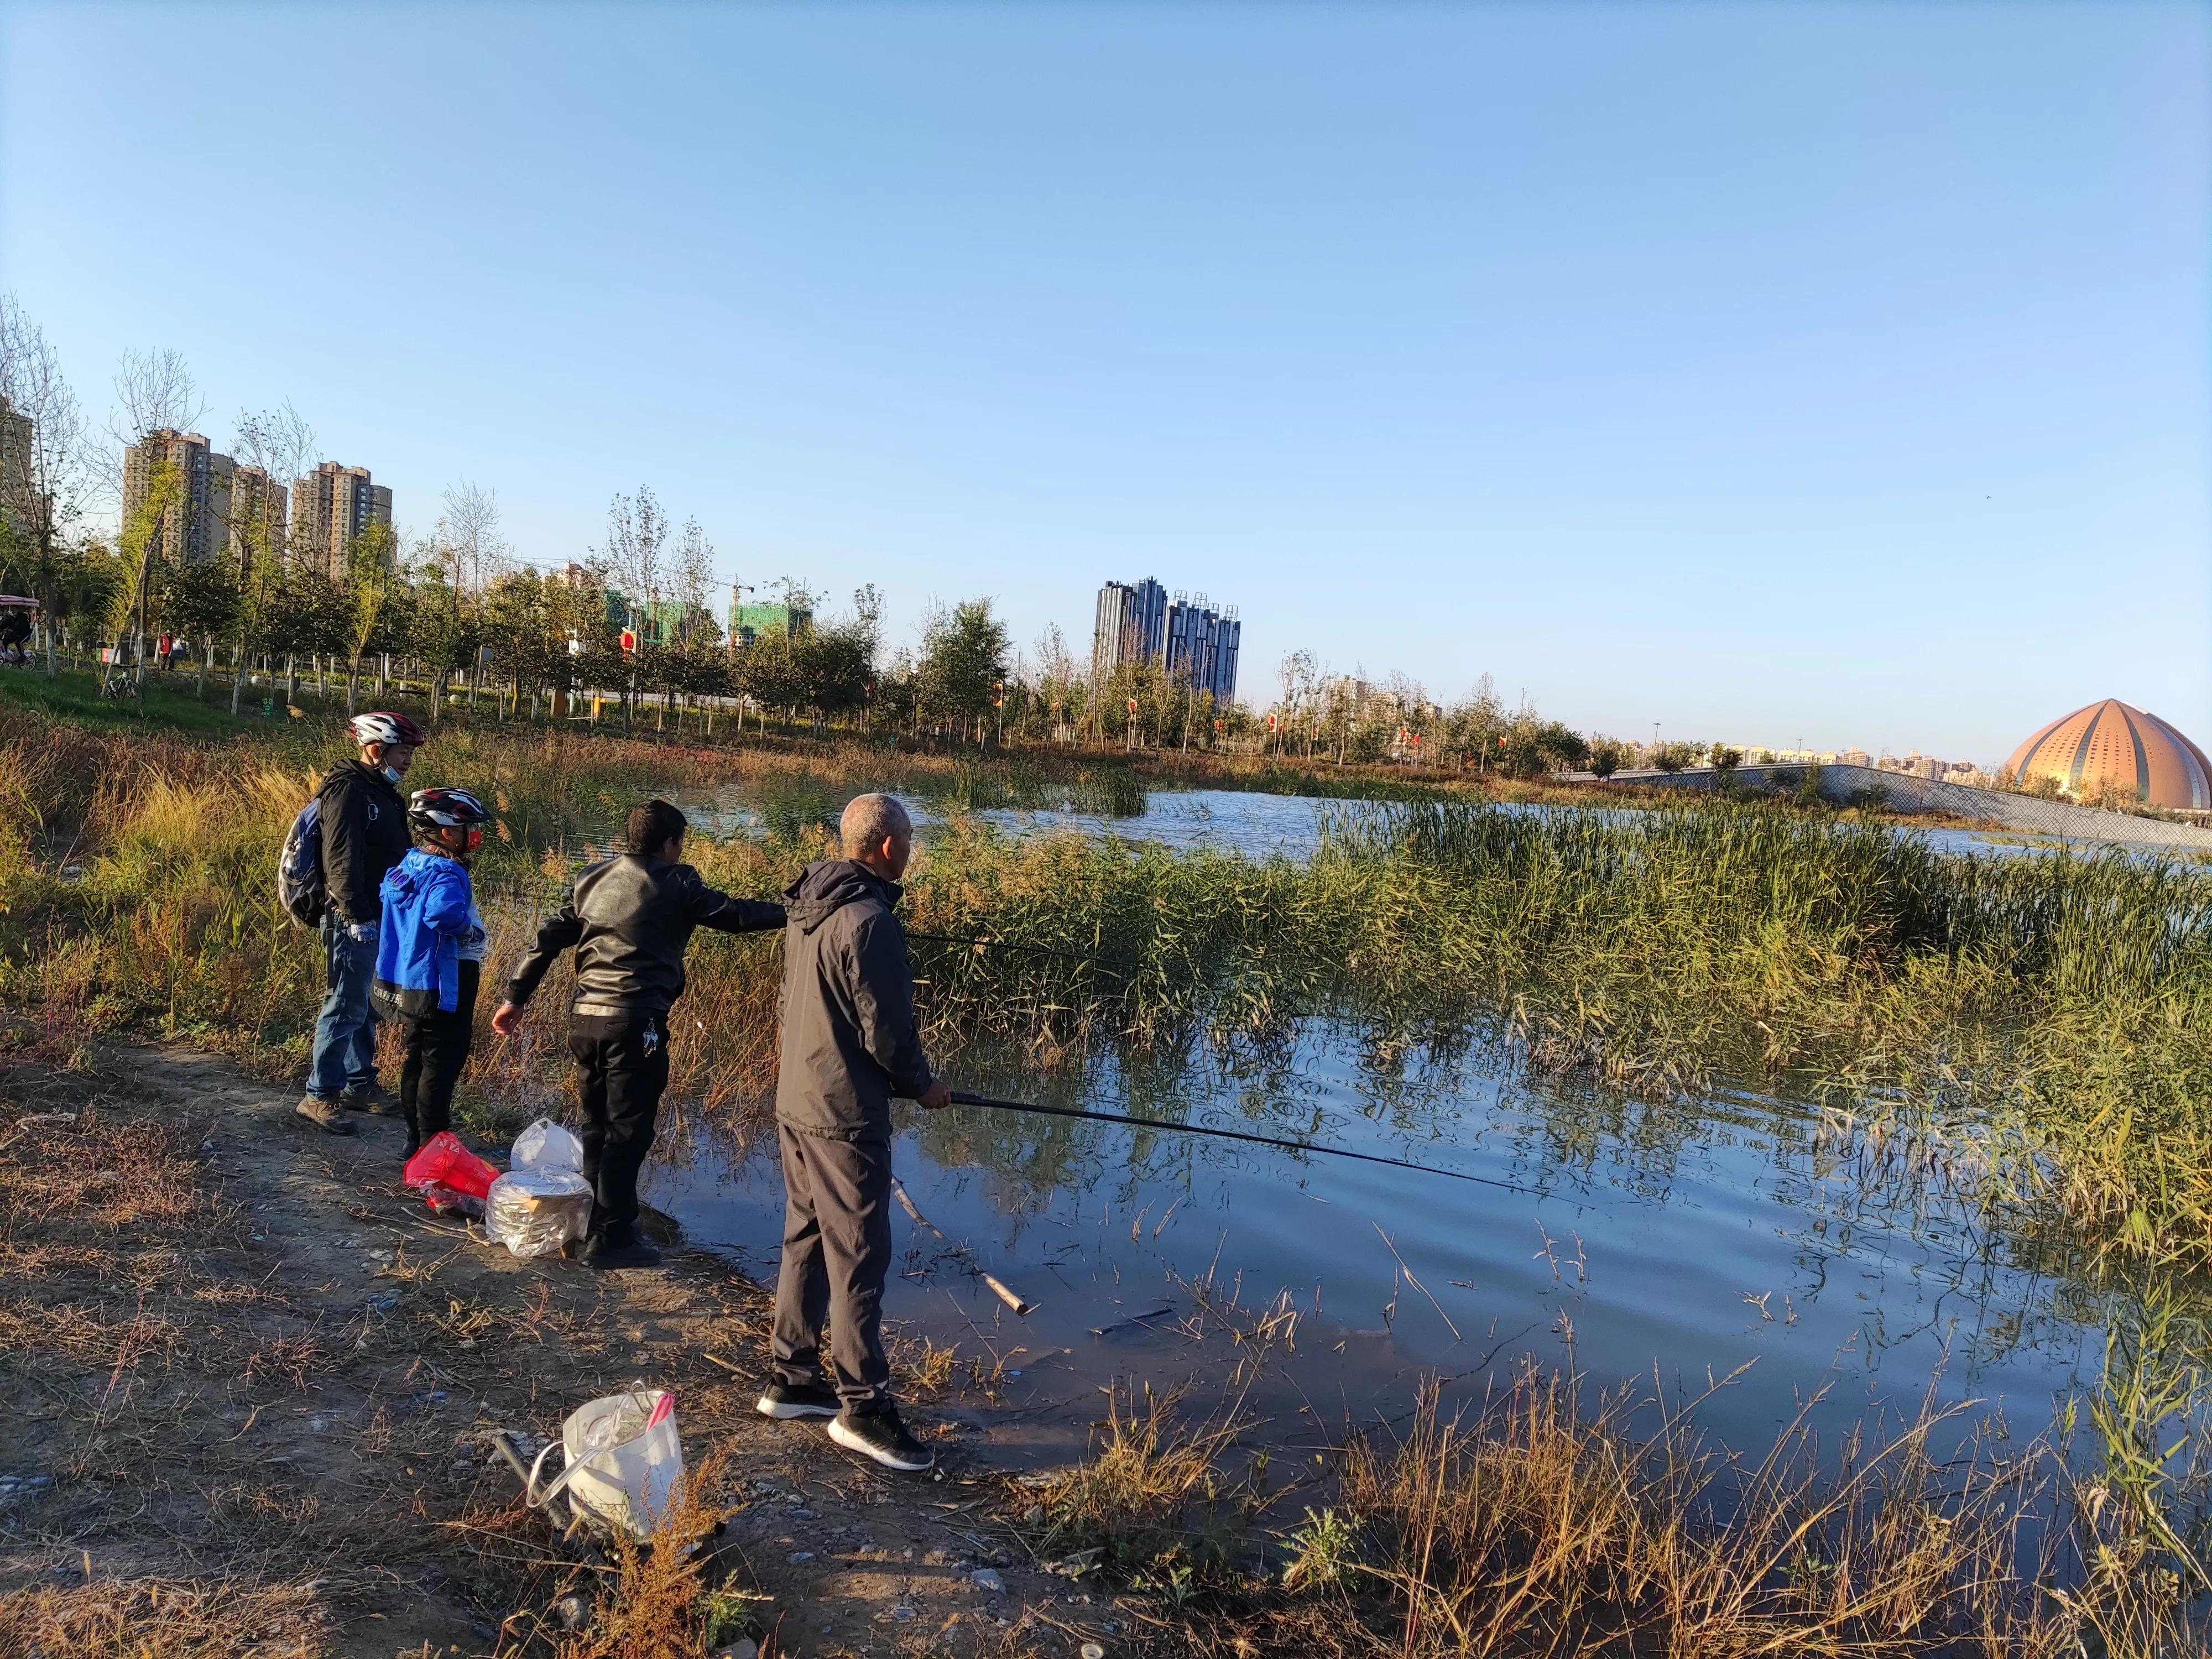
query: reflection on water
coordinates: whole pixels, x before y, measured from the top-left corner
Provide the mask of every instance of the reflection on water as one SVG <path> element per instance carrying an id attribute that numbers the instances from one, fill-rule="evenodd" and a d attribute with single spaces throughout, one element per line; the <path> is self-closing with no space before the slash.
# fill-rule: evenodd
<path id="1" fill-rule="evenodd" d="M 971 1050 L 950 1068 L 958 1085 L 983 1092 L 1248 1128 L 1437 1164 L 1540 1189 L 1540 1198 L 1401 1170 L 1158 1131 L 969 1109 L 910 1118 L 895 1151 L 899 1176 L 929 1221 L 1040 1308 L 1019 1322 L 920 1231 L 886 1302 L 890 1316 L 996 1346 L 1022 1374 L 991 1425 L 1012 1455 L 1063 1456 L 1080 1449 L 1103 1382 L 1119 1374 L 1163 1381 L 1200 1369 L 1202 1357 L 1171 1328 L 1207 1284 L 1255 1310 L 1288 1296 L 1304 1316 L 1296 1351 L 1260 1398 L 1285 1444 L 1404 1409 L 1424 1369 L 1460 1376 L 1462 1391 L 1522 1356 L 1576 1365 L 1602 1384 L 1637 1376 L 1695 1387 L 1749 1363 L 1727 1397 L 1729 1439 L 1762 1445 L 1824 1382 L 1838 1384 L 1824 1414 L 1838 1425 L 1873 1401 L 1984 1400 L 2033 1432 L 2063 1392 L 2094 1383 L 2102 1354 L 2102 1294 L 2008 1255 L 1958 1210 L 1921 1195 L 1863 1194 L 1806 1108 L 1747 1094 L 1668 1105 L 1501 1082 L 1481 1066 L 1363 1049 L 1344 1028 L 1316 1021 L 1279 1063 L 1170 1066 L 1122 1055 L 1052 1079 Z M 755 1273 L 770 1277 L 780 1225 L 781 1186 L 772 1157 L 738 1161 L 702 1139 L 653 1169 L 649 1194 L 697 1241 L 738 1252 Z M 1151 1328 L 1121 1322 L 1165 1307 Z"/>
<path id="2" fill-rule="evenodd" d="M 968 815 L 1012 835 L 1059 829 L 1153 842 L 1176 848 L 1209 845 L 1261 859 L 1279 853 L 1298 860 L 1310 855 L 1319 841 L 1317 801 L 1313 799 L 1227 790 L 1152 791 L 1141 814 L 1110 817 L 1059 810 L 987 809 Z M 731 785 L 706 796 L 679 798 L 678 803 L 714 835 L 757 834 L 775 829 L 787 833 L 796 822 L 831 822 L 854 790 L 838 793 L 786 784 L 766 793 L 750 785 Z M 1924 836 L 1936 852 L 2009 854 L 2050 849 L 2062 843 L 1956 828 L 1908 828 L 1899 832 Z M 922 797 L 902 796 L 923 833 L 944 821 L 945 814 Z M 1502 811 L 1535 813 L 1638 810 L 1504 804 Z"/>
<path id="3" fill-rule="evenodd" d="M 1219 1348 L 1177 1329 L 1201 1308 L 1292 1306 L 1301 1314 L 1294 1352 L 1254 1396 L 1286 1446 L 1340 1438 L 1347 1425 L 1404 1412 L 1424 1371 L 1455 1377 L 1462 1397 L 1523 1358 L 1577 1368 L 1601 1386 L 1631 1376 L 1693 1389 L 1746 1367 L 1724 1396 L 1728 1439 L 1762 1449 L 1817 1389 L 1834 1385 L 1815 1425 L 1839 1427 L 1876 1403 L 1983 1401 L 2030 1434 L 2044 1428 L 2057 1400 L 2097 1381 L 2109 1295 L 1983 1234 L 1965 1206 L 1930 1199 L 1918 1181 L 1866 1191 L 1808 1106 L 1750 1092 L 1662 1105 L 1513 1080 L 1480 1062 L 1374 1049 L 1346 1026 L 1314 1020 L 1281 1059 L 1182 1063 L 1115 1052 L 1051 1074 L 973 1048 L 948 1069 L 965 1090 L 1160 1119 L 1208 1121 L 1432 1164 L 1540 1190 L 1540 1198 L 1401 1170 L 1152 1130 L 967 1109 L 906 1121 L 895 1153 L 902 1180 L 922 1212 L 965 1255 L 911 1228 L 886 1306 L 891 1316 L 1000 1356 L 1011 1380 L 984 1425 L 1007 1458 L 1066 1456 L 1081 1449 L 1102 1383 L 1117 1376 L 1224 1385 Z M 1155 793 L 1140 816 L 1111 820 L 1048 811 L 976 813 L 1013 834 L 1057 827 L 1260 855 L 1307 856 L 1319 839 L 1314 800 L 1234 792 Z M 746 1158 L 703 1138 L 653 1167 L 650 1195 L 698 1241 L 738 1252 L 755 1273 L 772 1278 L 782 1197 L 773 1157 Z M 733 788 L 684 805 L 724 836 L 833 819 L 845 796 L 818 792 L 764 798 Z M 1943 852 L 2014 853 L 2028 844 L 1956 830 L 1921 830 Z M 974 1277 L 978 1267 L 1011 1283 L 1038 1311 L 1018 1321 Z M 910 800 L 924 828 L 942 820 Z"/>

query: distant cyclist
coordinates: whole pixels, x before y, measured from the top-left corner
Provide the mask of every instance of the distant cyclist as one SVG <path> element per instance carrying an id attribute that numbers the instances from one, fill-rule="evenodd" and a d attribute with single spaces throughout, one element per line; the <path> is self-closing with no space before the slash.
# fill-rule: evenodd
<path id="1" fill-rule="evenodd" d="M 382 879 L 410 851 L 406 811 L 398 787 L 427 734 L 415 720 L 402 714 L 380 710 L 358 715 L 348 723 L 360 755 L 331 770 L 319 787 L 323 874 L 329 904 L 321 926 L 326 956 L 326 996 L 318 1019 L 306 1092 L 295 1109 L 298 1116 L 329 1133 L 354 1133 L 348 1109 L 389 1115 L 397 1104 L 378 1081 L 375 1066 L 377 1017 L 370 1000 L 377 959 Z"/>

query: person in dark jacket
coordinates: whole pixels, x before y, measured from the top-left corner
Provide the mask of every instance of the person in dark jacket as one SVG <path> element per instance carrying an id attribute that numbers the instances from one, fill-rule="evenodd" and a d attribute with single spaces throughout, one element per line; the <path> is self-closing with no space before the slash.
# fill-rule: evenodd
<path id="1" fill-rule="evenodd" d="M 831 1438 L 891 1469 L 926 1471 L 934 1457 L 904 1429 L 887 1391 L 889 1372 L 880 1332 L 882 1293 L 892 1255 L 890 1216 L 893 1097 L 911 1097 L 932 1110 L 949 1103 L 949 1086 L 933 1075 L 920 1040 L 904 930 L 894 913 L 913 842 L 908 814 L 888 794 L 859 796 L 844 810 L 839 838 L 848 856 L 811 864 L 785 894 L 787 932 L 776 1115 L 787 1200 L 772 1337 L 773 1376 L 757 1408 L 771 1418 L 829 1417 Z M 818 1334 L 827 1318 L 834 1386 L 822 1376 Z"/>
<path id="2" fill-rule="evenodd" d="M 454 1089 L 471 1050 L 485 932 L 474 896 L 467 860 L 480 845 L 489 813 L 477 797 L 464 788 L 435 787 L 414 793 L 407 817 L 417 845 L 384 878 L 374 1000 L 381 1017 L 395 1021 L 403 1033 L 398 1102 L 409 1133 L 402 1164 L 431 1137 L 449 1127 Z"/>
<path id="3" fill-rule="evenodd" d="M 491 1021 L 495 1031 L 511 1036 L 544 975 L 562 951 L 574 951 L 575 986 L 570 1006 L 569 1048 L 579 1070 L 585 1115 L 582 1172 L 594 1188 L 593 1217 L 580 1259 L 598 1268 L 651 1267 L 661 1258 L 637 1226 L 636 1177 L 653 1142 L 658 1105 L 669 1076 L 667 1015 L 685 987 L 684 957 L 693 932 L 700 926 L 734 933 L 780 928 L 786 916 L 782 905 L 737 898 L 708 887 L 681 857 L 688 820 L 673 805 L 656 799 L 634 810 L 628 822 L 625 853 L 581 872 L 560 910 L 542 924 L 534 945 L 518 967 Z"/>
<path id="4" fill-rule="evenodd" d="M 410 846 L 404 805 L 398 788 L 426 735 L 416 722 L 403 714 L 380 710 L 356 716 L 349 723 L 360 757 L 333 769 L 319 785 L 322 867 L 328 905 L 321 927 L 326 959 L 326 997 L 318 1018 L 306 1092 L 295 1109 L 298 1117 L 331 1133 L 352 1133 L 347 1109 L 388 1114 L 396 1104 L 378 1082 L 375 1066 L 377 1017 L 371 1000 L 385 875 L 407 854 Z"/>

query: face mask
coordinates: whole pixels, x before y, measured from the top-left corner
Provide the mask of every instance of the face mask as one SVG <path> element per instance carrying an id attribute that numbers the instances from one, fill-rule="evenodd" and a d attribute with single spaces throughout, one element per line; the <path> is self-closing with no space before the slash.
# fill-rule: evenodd
<path id="1" fill-rule="evenodd" d="M 387 765 L 381 769 L 383 774 L 392 784 L 397 785 L 401 782 L 403 775 L 399 771 Z"/>

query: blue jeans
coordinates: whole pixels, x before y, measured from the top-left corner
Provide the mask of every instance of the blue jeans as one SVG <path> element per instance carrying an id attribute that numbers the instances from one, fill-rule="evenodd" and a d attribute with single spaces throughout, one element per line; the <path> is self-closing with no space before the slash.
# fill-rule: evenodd
<path id="1" fill-rule="evenodd" d="M 375 1059 L 378 1021 L 369 999 L 377 957 L 377 944 L 353 940 L 333 919 L 325 921 L 322 932 L 325 946 L 327 994 L 317 1021 L 307 1092 L 323 1100 L 335 1099 L 346 1087 L 372 1085 L 376 1081 Z"/>

